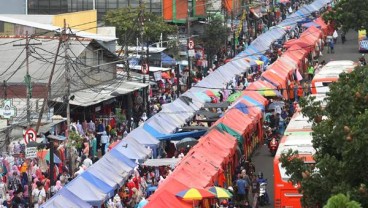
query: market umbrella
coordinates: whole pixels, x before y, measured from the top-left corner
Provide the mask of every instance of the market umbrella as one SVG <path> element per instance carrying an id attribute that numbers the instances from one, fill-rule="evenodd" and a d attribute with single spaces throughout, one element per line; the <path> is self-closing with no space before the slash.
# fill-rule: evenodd
<path id="1" fill-rule="evenodd" d="M 204 93 L 211 97 L 219 97 L 220 95 L 221 94 L 217 91 L 213 90 L 205 90 Z"/>
<path id="2" fill-rule="evenodd" d="M 148 204 L 148 200 L 147 200 L 144 198 L 138 203 L 137 208 L 143 208 L 144 207 Z"/>
<path id="3" fill-rule="evenodd" d="M 211 97 L 206 94 L 202 92 L 198 92 L 194 94 L 201 100 L 205 102 L 211 102 L 212 101 Z"/>
<path id="4" fill-rule="evenodd" d="M 267 97 L 271 97 L 280 96 L 282 95 L 276 90 L 268 88 L 261 88 L 258 92 L 262 95 Z"/>
<path id="5" fill-rule="evenodd" d="M 222 198 L 227 199 L 232 198 L 232 194 L 227 190 L 223 188 L 215 186 L 211 187 L 207 190 L 209 191 L 214 194 L 215 194 L 216 198 Z"/>
<path id="6" fill-rule="evenodd" d="M 43 159 L 47 160 L 45 161 L 50 161 L 50 154 L 49 150 L 43 149 L 45 150 L 41 150 L 37 152 L 37 157 Z M 59 157 L 54 153 L 54 163 L 58 163 L 57 164 L 61 163 L 61 161 Z"/>
<path id="7" fill-rule="evenodd" d="M 269 103 L 268 110 L 273 110 L 277 107 L 275 106 L 280 106 L 278 107 L 283 108 L 285 105 L 285 103 L 281 101 L 276 101 L 274 102 L 270 104 Z"/>
<path id="8" fill-rule="evenodd" d="M 176 194 L 176 196 L 184 200 L 201 200 L 205 198 L 214 198 L 215 196 L 214 194 L 204 189 L 195 188 L 191 188 L 182 191 Z"/>
<path id="9" fill-rule="evenodd" d="M 187 138 L 184 138 L 176 143 L 176 149 L 185 148 L 189 145 L 191 147 L 198 143 L 198 140 L 194 139 L 196 138 L 189 137 L 185 137 Z"/>
<path id="10" fill-rule="evenodd" d="M 238 91 L 238 92 L 231 94 L 227 99 L 227 101 L 231 103 L 238 99 L 242 94 L 242 91 Z"/>

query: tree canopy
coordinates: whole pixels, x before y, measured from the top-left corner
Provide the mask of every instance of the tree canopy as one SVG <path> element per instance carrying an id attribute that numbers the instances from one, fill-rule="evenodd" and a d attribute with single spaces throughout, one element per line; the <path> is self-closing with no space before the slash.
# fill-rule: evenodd
<path id="1" fill-rule="evenodd" d="M 350 73 L 344 73 L 340 75 L 339 81 L 330 85 L 330 91 L 327 95 L 326 105 L 323 110 L 320 102 L 314 102 L 313 98 L 302 99 L 300 103 L 303 115 L 307 116 L 313 124 L 312 127 L 313 145 L 316 150 L 314 157 L 316 167 L 305 164 L 296 157 L 297 152 L 290 152 L 282 155 L 280 160 L 285 167 L 293 182 L 301 184 L 299 192 L 303 193 L 302 204 L 307 207 L 321 207 L 326 204 L 330 196 L 342 193 L 350 196 L 350 199 L 359 203 L 364 207 L 368 207 L 368 191 L 366 186 L 368 185 L 368 164 L 367 160 L 368 156 L 368 81 L 368 67 L 359 67 Z M 323 117 L 323 119 L 315 119 Z"/>
<path id="2" fill-rule="evenodd" d="M 337 26 L 342 26 L 343 31 L 347 31 L 349 29 L 353 29 L 357 31 L 361 29 L 368 29 L 368 5 L 366 1 L 364 0 L 340 0 L 335 6 L 332 11 L 328 12 L 324 14 L 324 19 L 326 20 L 335 21 L 337 24 Z"/>
<path id="3" fill-rule="evenodd" d="M 339 195 L 335 195 L 330 198 L 327 203 L 323 208 L 362 208 L 360 204 L 359 203 L 355 201 L 352 201 L 348 198 L 350 197 L 343 194 L 337 194 Z"/>
<path id="4" fill-rule="evenodd" d="M 214 55 L 215 55 L 220 52 L 222 48 L 224 45 L 224 43 L 227 38 L 228 30 L 226 26 L 224 25 L 224 21 L 220 15 L 214 15 L 207 18 L 209 19 L 208 24 L 206 24 L 204 29 L 204 33 L 201 39 L 201 43 L 202 42 L 208 56 L 209 62 L 210 64 Z"/>
<path id="5" fill-rule="evenodd" d="M 164 40 L 168 36 L 166 35 L 175 34 L 177 30 L 176 26 L 167 24 L 161 17 L 152 13 L 147 12 L 143 12 L 143 15 L 141 15 L 141 11 L 145 11 L 144 6 L 135 8 L 130 7 L 113 10 L 108 11 L 104 18 L 105 24 L 111 26 L 115 26 L 119 44 L 123 45 L 126 44 L 136 45 L 136 37 L 140 38 L 142 30 L 141 18 L 144 17 L 144 24 L 143 28 L 144 34 L 144 38 L 143 42 L 148 42 L 145 40 L 149 40 L 151 42 L 158 42 L 162 32 Z"/>

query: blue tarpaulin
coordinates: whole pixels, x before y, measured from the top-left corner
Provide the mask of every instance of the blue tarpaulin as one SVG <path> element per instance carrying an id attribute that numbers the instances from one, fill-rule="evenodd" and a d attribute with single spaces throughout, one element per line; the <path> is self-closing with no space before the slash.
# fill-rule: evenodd
<path id="1" fill-rule="evenodd" d="M 265 110 L 264 106 L 256 100 L 249 96 L 246 95 L 241 98 L 244 99 L 249 102 L 253 104 L 254 106 L 251 107 L 257 107 L 261 109 L 263 111 Z"/>
<path id="2" fill-rule="evenodd" d="M 240 111 L 245 114 L 249 114 L 248 108 L 244 103 L 240 102 L 239 102 L 233 107 L 239 110 Z"/>
<path id="3" fill-rule="evenodd" d="M 176 64 L 176 60 L 171 57 L 165 53 L 161 52 L 161 61 L 162 65 L 174 65 Z"/>
<path id="4" fill-rule="evenodd" d="M 148 124 L 144 124 L 143 127 L 144 129 L 159 140 L 180 140 L 186 137 L 198 137 L 202 136 L 206 132 L 205 130 L 201 131 L 181 132 L 179 133 L 166 134 L 163 134 L 159 132 L 149 125 Z"/>

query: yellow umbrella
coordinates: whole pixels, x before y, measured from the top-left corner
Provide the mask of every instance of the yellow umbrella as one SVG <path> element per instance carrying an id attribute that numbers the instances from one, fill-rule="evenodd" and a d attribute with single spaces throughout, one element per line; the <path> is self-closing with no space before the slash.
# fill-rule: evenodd
<path id="1" fill-rule="evenodd" d="M 178 197 L 179 197 L 184 200 L 201 200 L 205 198 L 214 198 L 215 196 L 214 194 L 204 189 L 191 188 L 182 191 L 175 195 Z"/>

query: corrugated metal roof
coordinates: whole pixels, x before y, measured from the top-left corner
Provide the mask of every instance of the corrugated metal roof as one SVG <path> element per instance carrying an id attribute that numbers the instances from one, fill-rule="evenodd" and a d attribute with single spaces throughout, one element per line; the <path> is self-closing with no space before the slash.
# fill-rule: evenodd
<path id="1" fill-rule="evenodd" d="M 137 82 L 125 81 L 116 79 L 104 84 L 98 85 L 93 87 L 93 89 L 89 88 L 70 93 L 74 95 L 74 99 L 70 100 L 70 104 L 80 106 L 84 106 L 84 107 L 93 105 L 110 99 L 116 97 L 120 95 L 126 94 L 139 89 L 143 87 L 147 87 L 148 83 L 145 84 Z M 54 101 L 59 102 L 63 102 L 63 97 L 59 97 L 54 99 Z"/>
<path id="2" fill-rule="evenodd" d="M 20 83 L 24 82 L 24 77 L 26 73 L 26 64 L 20 65 L 26 59 L 25 46 L 14 46 L 14 44 L 25 44 L 25 39 L 5 38 L 0 38 L 0 72 L 6 72 L 0 77 L 7 80 L 8 83 Z M 33 40 L 29 43 L 42 43 L 42 45 L 31 46 L 30 50 L 31 54 L 29 58 L 29 72 L 32 82 L 43 83 L 47 83 L 51 72 L 52 66 L 59 40 Z M 73 55 L 79 56 L 89 43 L 91 41 L 84 41 L 82 42 L 70 40 L 70 49 L 73 53 Z M 62 76 L 64 70 L 65 62 L 64 58 L 58 58 L 58 59 L 53 78 L 53 82 Z M 61 57 L 65 57 L 63 48 L 61 48 L 59 55 Z M 15 64 L 11 64 L 15 61 Z"/>

